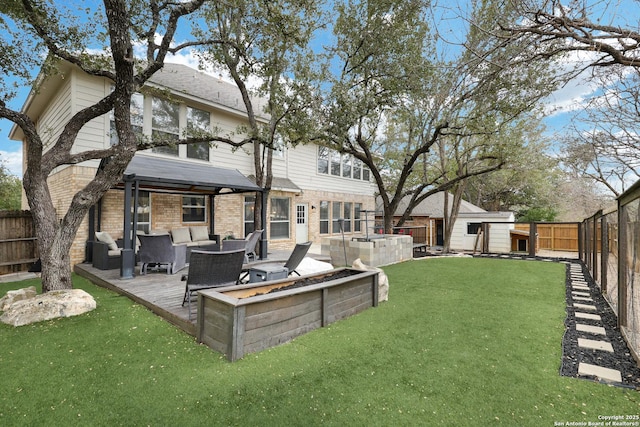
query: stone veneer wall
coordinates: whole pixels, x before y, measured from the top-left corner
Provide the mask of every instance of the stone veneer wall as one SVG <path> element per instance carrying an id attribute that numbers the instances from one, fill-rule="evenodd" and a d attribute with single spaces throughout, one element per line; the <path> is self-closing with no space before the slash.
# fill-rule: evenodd
<path id="1" fill-rule="evenodd" d="M 346 265 L 351 266 L 356 259 L 360 258 L 365 265 L 376 267 L 395 263 L 412 259 L 413 255 L 413 240 L 411 236 L 401 235 L 384 235 L 384 238 L 379 238 L 368 241 L 361 241 L 353 240 L 345 235 L 344 246 L 342 237 L 322 238 L 322 255 L 330 255 L 332 264 L 336 267 L 345 266 L 345 245 L 346 247 Z"/>

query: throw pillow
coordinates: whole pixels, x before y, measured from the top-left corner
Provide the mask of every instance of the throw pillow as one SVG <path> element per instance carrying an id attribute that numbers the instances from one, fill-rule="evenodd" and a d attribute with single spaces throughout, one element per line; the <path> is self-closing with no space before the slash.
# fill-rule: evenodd
<path id="1" fill-rule="evenodd" d="M 174 244 L 189 243 L 191 242 L 191 236 L 188 228 L 186 227 L 182 227 L 184 228 L 180 228 L 172 229 L 171 232 L 172 240 Z"/>
<path id="2" fill-rule="evenodd" d="M 204 241 L 209 240 L 208 230 L 208 226 L 192 226 L 190 227 L 191 237 L 192 241 L 196 242 L 199 241 Z"/>
<path id="3" fill-rule="evenodd" d="M 95 234 L 97 240 L 104 243 L 108 245 L 109 249 L 109 250 L 116 251 L 119 249 L 116 243 L 110 235 L 109 233 L 105 232 L 96 232 Z"/>

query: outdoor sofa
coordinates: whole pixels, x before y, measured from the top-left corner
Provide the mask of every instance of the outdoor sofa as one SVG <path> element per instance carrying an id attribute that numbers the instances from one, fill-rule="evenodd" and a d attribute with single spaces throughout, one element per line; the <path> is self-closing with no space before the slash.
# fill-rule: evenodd
<path id="1" fill-rule="evenodd" d="M 220 251 L 220 236 L 216 234 L 208 234 L 208 226 L 191 226 L 189 227 L 182 227 L 171 229 L 170 234 L 174 244 L 186 244 L 187 248 L 187 263 L 189 261 L 191 250 L 196 249 L 212 251 Z"/>

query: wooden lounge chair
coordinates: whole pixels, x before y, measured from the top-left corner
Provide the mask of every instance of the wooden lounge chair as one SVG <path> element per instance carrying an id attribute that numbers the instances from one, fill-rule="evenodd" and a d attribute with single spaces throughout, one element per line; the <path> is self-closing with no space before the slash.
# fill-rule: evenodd
<path id="1" fill-rule="evenodd" d="M 212 252 L 196 250 L 192 250 L 191 255 L 188 274 L 182 277 L 186 282 L 182 306 L 188 303 L 189 315 L 189 320 L 191 320 L 191 302 L 195 293 L 200 290 L 233 285 L 237 284 L 242 270 L 242 266 L 245 255 L 243 248 L 239 250 Z"/>

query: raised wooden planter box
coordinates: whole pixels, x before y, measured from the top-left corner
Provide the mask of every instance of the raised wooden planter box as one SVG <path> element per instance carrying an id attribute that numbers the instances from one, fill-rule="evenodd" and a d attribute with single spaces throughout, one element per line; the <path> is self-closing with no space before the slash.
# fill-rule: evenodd
<path id="1" fill-rule="evenodd" d="M 196 336 L 198 341 L 225 355 L 231 361 L 238 360 L 246 354 L 260 351 L 289 341 L 293 338 L 378 305 L 378 273 L 374 271 L 362 271 L 344 268 L 320 274 L 238 286 L 206 290 L 199 292 Z M 301 287 L 270 293 L 266 293 L 273 289 L 290 285 L 303 280 L 321 278 L 327 281 Z M 338 272 L 348 272 L 351 276 L 335 279 L 330 277 Z"/>

